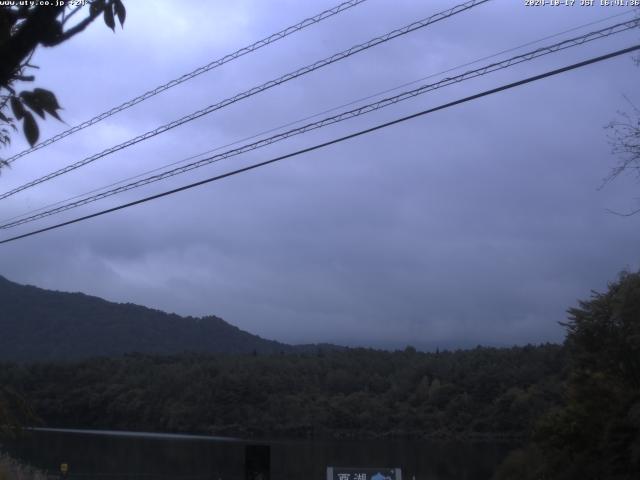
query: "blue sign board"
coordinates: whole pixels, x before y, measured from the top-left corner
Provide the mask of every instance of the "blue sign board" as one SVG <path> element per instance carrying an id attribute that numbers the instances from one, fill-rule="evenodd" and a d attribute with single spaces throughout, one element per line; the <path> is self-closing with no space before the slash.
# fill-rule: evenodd
<path id="1" fill-rule="evenodd" d="M 331 467 L 327 467 L 327 480 L 402 480 L 401 472 L 401 468 L 353 468 Z"/>

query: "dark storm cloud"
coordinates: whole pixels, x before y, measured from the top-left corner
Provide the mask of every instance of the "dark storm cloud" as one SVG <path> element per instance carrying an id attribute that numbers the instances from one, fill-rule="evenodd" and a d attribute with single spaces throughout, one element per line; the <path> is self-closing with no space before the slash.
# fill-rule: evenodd
<path id="1" fill-rule="evenodd" d="M 441 112 L 299 158 L 135 208 L 1 247 L 2 274 L 12 279 L 55 289 L 80 291 L 185 314 L 215 314 L 251 332 L 293 343 L 326 341 L 368 345 L 466 346 L 481 343 L 503 344 L 561 340 L 564 311 L 593 288 L 602 289 L 622 267 L 638 268 L 638 217 L 624 219 L 606 213 L 607 208 L 624 210 L 634 206 L 638 184 L 624 179 L 603 190 L 596 190 L 613 163 L 602 127 L 624 106 L 623 94 L 633 94 L 638 72 L 629 58 L 622 58 Z M 623 11 L 599 8 L 527 9 L 520 2 L 495 1 L 215 113 L 5 202 L 5 217 L 234 141 L 261 131 L 526 42 Z M 194 3 L 194 9 L 177 8 L 175 2 L 130 2 L 126 28 L 114 35 L 100 24 L 66 45 L 37 55 L 39 82 L 57 91 L 70 125 L 329 6 L 331 2 L 246 2 Z M 449 2 L 389 2 L 373 0 L 349 12 L 197 79 L 16 163 L 0 180 L 11 187 L 359 42 L 453 5 Z M 637 31 L 433 93 L 403 105 L 301 137 L 99 204 L 112 205 L 286 152 L 507 82 L 637 42 Z M 62 130 L 60 125 L 47 121 L 45 135 Z M 67 218 L 99 208 L 70 212 Z"/>

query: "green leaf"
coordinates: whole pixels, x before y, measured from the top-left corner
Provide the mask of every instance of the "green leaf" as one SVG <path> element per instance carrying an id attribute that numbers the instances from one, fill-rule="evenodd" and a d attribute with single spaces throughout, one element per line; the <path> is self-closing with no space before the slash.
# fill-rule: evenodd
<path id="1" fill-rule="evenodd" d="M 33 116 L 30 112 L 26 111 L 24 113 L 23 129 L 25 136 L 29 142 L 30 146 L 34 146 L 38 139 L 39 135 L 39 129 L 35 120 Z"/>
<path id="2" fill-rule="evenodd" d="M 36 88 L 32 92 L 40 98 L 42 102 L 43 108 L 48 111 L 49 109 L 54 110 L 62 109 L 58 103 L 54 93 L 48 90 L 40 88 Z"/>
<path id="3" fill-rule="evenodd" d="M 53 92 L 41 88 L 37 88 L 32 91 L 24 91 L 20 93 L 20 97 L 25 105 L 42 118 L 45 118 L 45 111 L 61 121 L 57 111 L 60 107 Z"/>
<path id="4" fill-rule="evenodd" d="M 126 15 L 126 10 L 121 0 L 114 0 L 114 11 L 122 27 L 125 21 Z"/>
<path id="5" fill-rule="evenodd" d="M 36 88 L 33 93 L 42 109 L 57 119 L 61 121 L 61 120 L 57 113 L 57 110 L 61 109 L 59 104 L 54 93 L 46 89 Z"/>
<path id="6" fill-rule="evenodd" d="M 21 102 L 17 97 L 13 96 L 10 99 L 10 101 L 11 107 L 14 115 L 18 120 L 22 119 L 26 112 L 25 111 L 24 107 Z"/>
<path id="7" fill-rule="evenodd" d="M 36 95 L 32 92 L 26 91 L 20 92 L 20 97 L 25 105 L 27 106 L 39 116 L 44 119 L 45 113 Z"/>
<path id="8" fill-rule="evenodd" d="M 105 24 L 115 32 L 115 25 L 114 14 L 111 5 L 109 5 L 104 9 L 104 13 L 103 15 L 105 23 Z"/>

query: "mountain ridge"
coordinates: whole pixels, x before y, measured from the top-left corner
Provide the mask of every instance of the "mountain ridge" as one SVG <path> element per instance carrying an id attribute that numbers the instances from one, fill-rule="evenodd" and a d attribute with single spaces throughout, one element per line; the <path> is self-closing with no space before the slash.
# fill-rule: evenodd
<path id="1" fill-rule="evenodd" d="M 0 275 L 0 361 L 40 361 L 73 360 L 101 356 L 111 357 L 131 353 L 162 354 L 175 354 L 188 352 L 203 353 L 289 353 L 299 351 L 317 350 L 320 345 L 304 345 L 296 346 L 263 338 L 245 331 L 214 315 L 199 317 L 183 316 L 131 303 L 117 303 L 79 292 L 64 292 L 15 283 Z M 322 345 L 329 348 L 340 348 L 330 345 Z"/>

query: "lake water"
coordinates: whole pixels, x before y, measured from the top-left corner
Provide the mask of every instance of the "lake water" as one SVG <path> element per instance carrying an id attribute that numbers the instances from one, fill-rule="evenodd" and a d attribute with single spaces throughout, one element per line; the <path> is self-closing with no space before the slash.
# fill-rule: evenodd
<path id="1" fill-rule="evenodd" d="M 2 448 L 13 456 L 39 468 L 54 473 L 62 462 L 69 463 L 69 479 L 142 480 L 239 480 L 244 479 L 244 454 L 246 446 L 252 444 L 268 444 L 271 448 L 272 480 L 325 479 L 326 466 L 383 467 L 402 467 L 403 479 L 430 480 L 487 480 L 513 446 L 502 443 L 478 443 L 466 442 L 452 443 L 417 441 L 253 441 L 213 437 L 98 431 L 56 431 L 31 431 L 21 438 L 4 443 Z"/>

